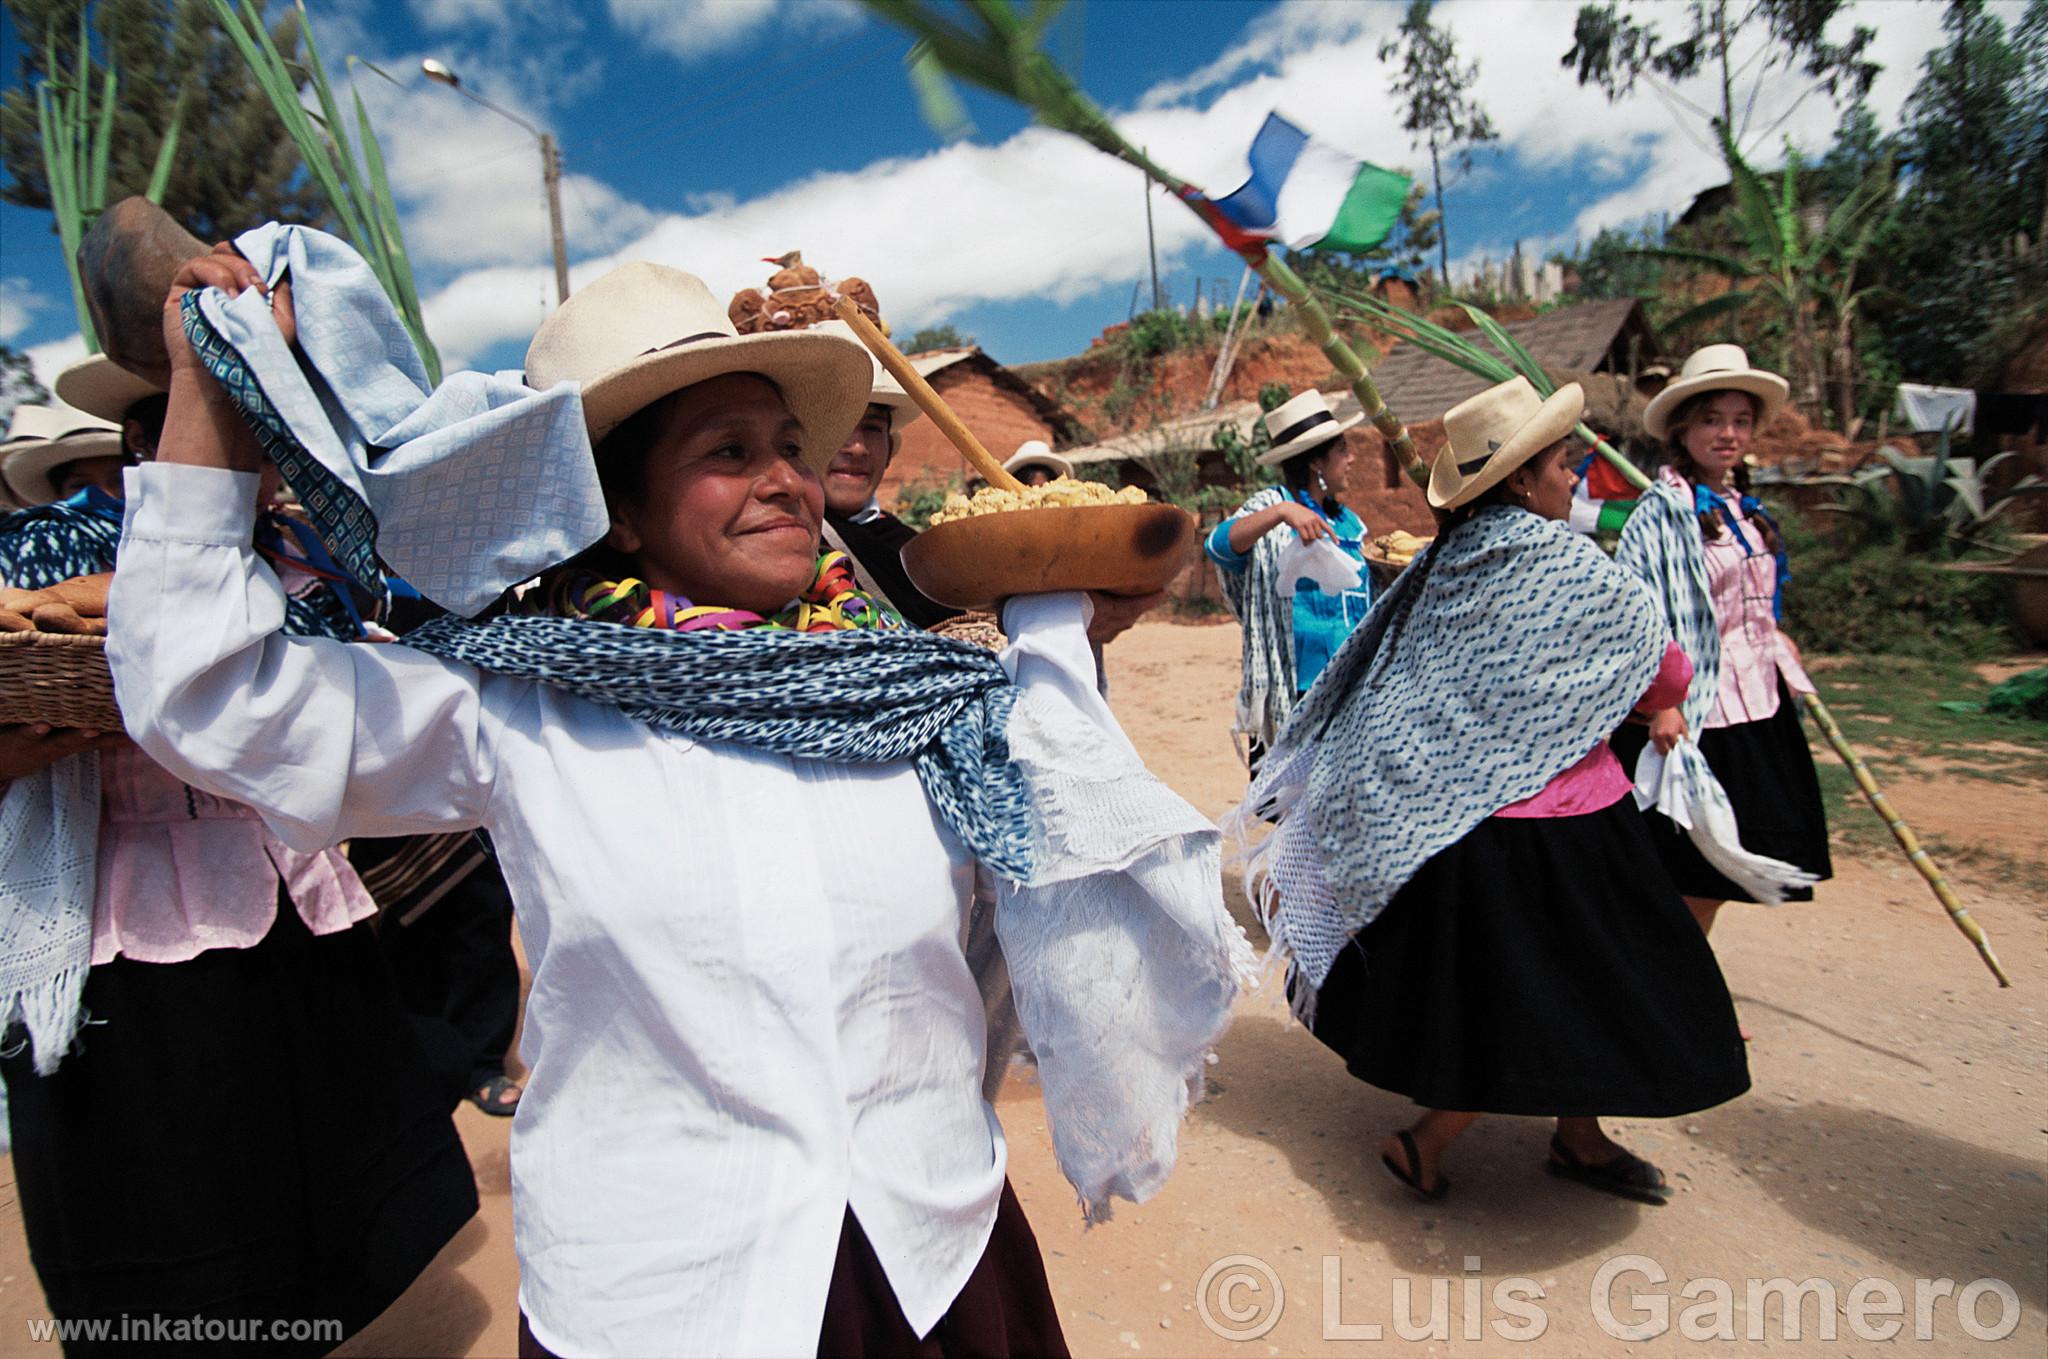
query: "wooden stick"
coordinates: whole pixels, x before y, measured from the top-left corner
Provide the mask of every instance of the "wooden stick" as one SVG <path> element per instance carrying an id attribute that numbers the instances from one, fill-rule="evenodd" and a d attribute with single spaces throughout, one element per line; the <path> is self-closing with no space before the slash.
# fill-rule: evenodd
<path id="1" fill-rule="evenodd" d="M 1803 701 L 1832 747 L 1849 769 L 1872 808 L 1886 824 L 1914 867 L 1924 878 L 1958 929 L 1969 939 L 2002 988 L 2013 984 L 2000 964 L 1986 936 L 1905 821 L 1879 787 L 1864 761 L 1854 752 L 1829 710 L 1816 694 L 1806 694 Z"/>
<path id="2" fill-rule="evenodd" d="M 850 298 L 840 297 L 834 305 L 834 313 L 848 324 L 881 364 L 891 374 L 962 455 L 972 470 L 991 486 L 1012 491 L 1023 491 L 1023 485 L 986 449 L 900 351 L 873 325 Z"/>

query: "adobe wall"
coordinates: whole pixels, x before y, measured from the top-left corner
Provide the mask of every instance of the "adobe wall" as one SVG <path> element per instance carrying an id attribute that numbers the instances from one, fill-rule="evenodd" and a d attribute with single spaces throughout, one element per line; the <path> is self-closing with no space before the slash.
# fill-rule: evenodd
<path id="1" fill-rule="evenodd" d="M 1023 441 L 1035 439 L 1056 443 L 1051 429 L 1026 398 L 997 384 L 993 379 L 964 362 L 934 374 L 931 384 L 997 460 L 1007 459 Z M 879 498 L 884 506 L 892 505 L 906 483 L 929 482 L 965 473 L 965 465 L 959 453 L 929 419 L 921 419 L 904 431 L 902 446 L 882 483 Z"/>

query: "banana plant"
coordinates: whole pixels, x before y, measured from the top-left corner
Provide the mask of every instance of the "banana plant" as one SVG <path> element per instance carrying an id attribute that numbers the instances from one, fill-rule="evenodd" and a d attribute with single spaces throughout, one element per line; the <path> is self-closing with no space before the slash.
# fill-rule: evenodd
<path id="1" fill-rule="evenodd" d="M 1976 545 L 1978 535 L 2023 497 L 2048 493 L 2048 481 L 2032 473 L 1999 492 L 1991 489 L 1991 472 L 2018 455 L 2010 451 L 1998 454 L 1980 464 L 1973 458 L 1952 455 L 1953 421 L 1941 433 L 1931 456 L 1906 455 L 1888 446 L 1879 451 L 1882 463 L 1865 467 L 1843 477 L 1824 479 L 1841 488 L 1835 503 L 1821 508 L 1853 517 L 1879 536 L 1898 539 L 1916 551 L 1933 551 L 1949 543 Z"/>
<path id="2" fill-rule="evenodd" d="M 63 251 L 81 336 L 89 353 L 99 353 L 100 344 L 86 304 L 77 258 L 78 245 L 107 204 L 111 139 L 120 83 L 111 55 L 100 71 L 96 96 L 87 12 L 80 8 L 76 45 L 68 69 L 62 64 L 54 30 L 45 34 L 44 76 L 36 89 L 38 133 L 51 205 Z M 176 155 L 186 97 L 180 92 L 143 194 L 152 204 L 161 202 Z"/>
<path id="3" fill-rule="evenodd" d="M 441 358 L 426 331 L 421 305 L 379 144 L 360 96 L 352 91 L 355 132 L 354 145 L 324 67 L 303 1 L 298 4 L 306 48 L 303 69 L 288 63 L 272 39 L 253 0 L 210 0 L 213 10 L 273 106 L 318 186 L 343 234 L 368 263 L 418 349 L 432 383 L 440 383 Z M 320 108 L 316 114 L 300 100 L 300 85 L 309 81 Z"/>

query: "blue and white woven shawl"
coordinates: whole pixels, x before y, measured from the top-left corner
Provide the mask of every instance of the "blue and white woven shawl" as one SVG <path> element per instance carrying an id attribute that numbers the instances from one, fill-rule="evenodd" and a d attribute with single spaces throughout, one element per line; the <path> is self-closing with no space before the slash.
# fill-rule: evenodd
<path id="1" fill-rule="evenodd" d="M 1621 531 L 1614 561 L 1644 580 L 1674 636 L 1694 664 L 1694 674 L 1682 708 L 1690 733 L 1702 731 L 1719 691 L 1720 631 L 1714 610 L 1694 499 L 1678 480 L 1666 474 L 1645 491 Z M 1691 735 L 1665 755 L 1646 743 L 1634 771 L 1638 806 L 1656 808 L 1684 830 L 1709 863 L 1761 903 L 1781 902 L 1787 890 L 1812 885 L 1816 876 L 1789 863 L 1743 849 L 1735 808 Z"/>
<path id="2" fill-rule="evenodd" d="M 1242 826 L 1252 810 L 1272 803 L 1284 814 L 1276 832 L 1251 856 L 1246 881 L 1255 881 L 1276 952 L 1295 969 L 1297 1009 L 1305 1014 L 1339 952 L 1357 931 L 1374 920 L 1421 866 L 1504 806 L 1534 795 L 1614 730 L 1649 687 L 1661 660 L 1668 633 L 1641 582 L 1564 524 L 1506 507 L 1490 507 L 1449 531 L 1381 597 L 1293 713 L 1236 816 Z"/>
<path id="3" fill-rule="evenodd" d="M 1262 537 L 1254 546 L 1242 570 L 1216 569 L 1221 589 L 1241 628 L 1241 679 L 1233 730 L 1268 747 L 1272 746 L 1298 695 L 1290 597 L 1283 594 L 1278 562 L 1286 549 L 1299 541 L 1294 531 L 1284 523 Z M 1283 502 L 1288 494 L 1281 488 L 1267 488 L 1249 497 L 1229 519 L 1242 518 Z"/>

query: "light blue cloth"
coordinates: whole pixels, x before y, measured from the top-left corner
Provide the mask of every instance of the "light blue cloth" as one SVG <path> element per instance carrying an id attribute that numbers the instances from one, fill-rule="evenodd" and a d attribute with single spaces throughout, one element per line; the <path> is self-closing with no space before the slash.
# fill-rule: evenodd
<path id="1" fill-rule="evenodd" d="M 378 556 L 428 598 L 457 614 L 473 616 L 513 586 L 598 540 L 608 525 L 578 393 L 570 382 L 537 393 L 512 374 L 456 373 L 431 392 L 424 365 L 387 296 L 362 258 L 338 238 L 311 228 L 271 223 L 241 235 L 235 245 L 271 285 L 289 273 L 302 362 L 285 343 L 264 297 L 252 289 L 233 299 L 210 288 L 196 298 L 201 328 L 187 309 L 187 330 L 211 369 L 223 348 L 238 354 L 249 378 L 232 396 L 251 417 L 274 416 L 306 457 L 265 441 L 337 561 L 363 584 L 376 587 Z"/>
<path id="2" fill-rule="evenodd" d="M 1370 574 L 1364 568 L 1365 523 L 1347 506 L 1334 519 L 1308 498 L 1298 494 L 1294 498 L 1329 521 L 1335 546 L 1361 565 L 1360 587 L 1335 594 L 1324 592 L 1314 581 L 1305 578 L 1295 583 L 1291 609 L 1292 637 L 1296 694 L 1306 692 L 1353 630 L 1362 622 L 1371 606 Z M 1206 543 L 1207 556 L 1222 570 L 1239 576 L 1252 565 L 1257 547 L 1239 554 L 1229 543 L 1229 527 L 1246 512 L 1252 512 L 1249 501 L 1245 507 L 1213 529 Z M 1284 544 L 1293 533 L 1283 526 L 1266 535 Z"/>

